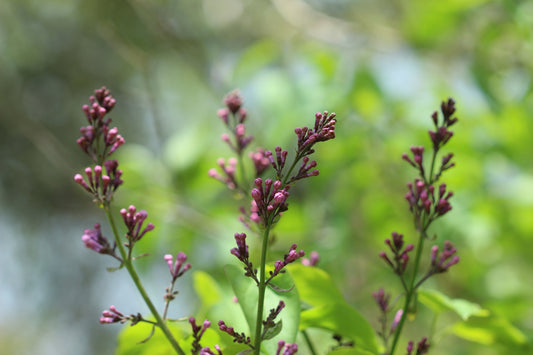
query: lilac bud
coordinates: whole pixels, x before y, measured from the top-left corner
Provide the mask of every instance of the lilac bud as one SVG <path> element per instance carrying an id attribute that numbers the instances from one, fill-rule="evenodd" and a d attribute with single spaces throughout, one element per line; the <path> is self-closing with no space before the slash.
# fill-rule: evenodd
<path id="1" fill-rule="evenodd" d="M 392 334 L 396 329 L 401 319 L 403 314 L 403 310 L 401 309 L 399 309 L 395 315 L 395 316 L 391 325 L 390 333 Z"/>

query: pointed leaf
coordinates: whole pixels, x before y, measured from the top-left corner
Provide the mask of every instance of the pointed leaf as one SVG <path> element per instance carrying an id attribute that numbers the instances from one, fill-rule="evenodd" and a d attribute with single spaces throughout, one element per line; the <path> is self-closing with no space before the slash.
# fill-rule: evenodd
<path id="1" fill-rule="evenodd" d="M 366 319 L 354 308 L 343 302 L 344 303 L 335 303 L 313 308 L 302 312 L 300 323 L 300 331 L 312 327 L 326 329 L 354 341 L 357 347 L 378 354 L 378 343 L 373 329 Z"/>
<path id="2" fill-rule="evenodd" d="M 471 317 L 468 321 L 457 323 L 450 328 L 452 333 L 464 339 L 475 342 L 487 345 L 491 345 L 498 344 L 507 346 L 522 347 L 527 346 L 527 338 L 523 333 L 504 318 L 496 315 L 492 315 L 487 317 Z"/>
<path id="3" fill-rule="evenodd" d="M 147 337 L 152 331 L 154 325 L 143 322 L 141 322 L 133 326 L 124 326 L 118 337 L 118 345 L 115 354 L 120 355 L 167 355 L 172 348 L 166 337 L 160 329 L 156 327 L 154 334 L 149 340 L 144 343 L 138 343 Z M 178 327 L 172 324 L 167 324 L 177 340 L 180 339 L 181 335 Z"/>
<path id="4" fill-rule="evenodd" d="M 452 299 L 440 292 L 435 290 L 420 289 L 418 292 L 418 298 L 421 303 L 432 309 L 435 313 L 440 313 L 446 310 L 450 310 L 456 313 L 464 320 L 466 320 L 470 317 L 475 315 L 480 316 L 485 316 L 489 314 L 487 310 L 482 309 L 480 305 L 468 301 L 463 299 Z"/>
<path id="5" fill-rule="evenodd" d="M 195 290 L 201 301 L 202 308 L 207 309 L 221 301 L 221 291 L 216 281 L 208 274 L 202 271 L 194 271 L 193 274 L 193 286 Z"/>
<path id="6" fill-rule="evenodd" d="M 282 328 L 282 321 L 279 321 L 279 322 L 275 324 L 275 326 L 268 329 L 265 333 L 263 337 L 264 340 L 268 340 L 273 338 L 281 332 Z"/>
<path id="7" fill-rule="evenodd" d="M 306 266 L 299 264 L 292 264 L 287 266 L 288 270 L 295 282 L 296 287 L 300 296 L 301 301 L 311 306 L 320 306 L 331 303 L 341 303 L 345 301 L 343 296 L 331 278 L 328 273 L 316 267 Z"/>

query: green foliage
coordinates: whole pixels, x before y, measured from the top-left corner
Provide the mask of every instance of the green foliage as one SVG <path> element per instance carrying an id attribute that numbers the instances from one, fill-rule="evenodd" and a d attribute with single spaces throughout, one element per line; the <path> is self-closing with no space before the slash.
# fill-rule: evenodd
<path id="1" fill-rule="evenodd" d="M 437 315 L 444 311 L 449 310 L 455 312 L 464 321 L 468 320 L 472 316 L 488 316 L 490 312 L 481 308 L 478 304 L 473 303 L 463 299 L 451 299 L 439 291 L 435 290 L 421 289 L 417 291 L 418 300 L 423 304 L 432 309 Z"/>
<path id="2" fill-rule="evenodd" d="M 181 250 L 187 252 L 194 267 L 214 276 L 194 276 L 194 286 L 201 299 L 199 313 L 214 321 L 233 318 L 235 329 L 250 331 L 240 306 L 231 300 L 229 287 L 213 282 L 224 277 L 219 267 L 229 262 L 232 236 L 240 226 L 232 196 L 205 175 L 223 151 L 216 112 L 223 94 L 236 87 L 242 89 L 256 140 L 268 149 L 292 144 L 293 128 L 323 109 L 335 110 L 340 120 L 337 142 L 316 153 L 321 175 L 293 194 L 295 201 L 277 230 L 279 240 L 296 241 L 305 251 L 318 250 L 321 255 L 320 265 L 332 278 L 326 289 L 297 288 L 303 305 L 322 308 L 321 297 L 339 299 L 338 284 L 347 300 L 371 319 L 376 312 L 370 294 L 385 284 L 400 290 L 376 255 L 393 229 L 410 237 L 413 232 L 403 196 L 410 171 L 400 160 L 401 154 L 424 139 L 430 114 L 438 102 L 450 95 L 457 100 L 459 120 L 452 147 L 458 166 L 449 172 L 449 186 L 455 193 L 452 212 L 437 227 L 457 245 L 461 259 L 456 270 L 435 280 L 435 287 L 450 297 L 420 292 L 420 300 L 439 313 L 448 313 L 469 318 L 458 322 L 451 333 L 473 342 L 462 342 L 448 336 L 431 349 L 432 354 L 515 354 L 525 340 L 520 334 L 532 335 L 531 314 L 533 294 L 533 185 L 531 161 L 533 122 L 532 2 L 475 0 L 275 1 L 234 1 L 224 8 L 216 7 L 217 1 L 130 1 L 111 3 L 101 0 L 79 2 L 0 0 L 1 145 L 0 208 L 5 219 L 1 235 L 16 244 L 3 243 L 8 256 L 25 249 L 27 258 L 7 262 L 10 278 L 4 280 L 9 300 L 27 292 L 25 284 L 42 291 L 42 303 L 18 305 L 3 320 L 0 347 L 15 352 L 38 353 L 47 339 L 84 337 L 75 343 L 90 343 L 86 353 L 107 353 L 116 340 L 95 322 L 96 310 L 110 302 L 101 298 L 99 271 L 115 264 L 96 255 L 80 254 L 79 231 L 102 219 L 71 181 L 73 167 L 84 167 L 74 140 L 84 117 L 78 105 L 85 100 L 87 90 L 105 84 L 115 92 L 119 102 L 111 117 L 128 142 L 119 154 L 126 184 L 116 200 L 118 208 L 132 203 L 147 210 L 156 230 L 138 245 L 151 255 L 136 263 L 146 276 L 160 271 L 163 253 Z M 118 346 L 135 352 L 158 343 L 158 333 L 145 345 L 133 345 L 148 335 L 147 325 L 140 324 L 121 333 L 140 332 Z M 77 309 L 83 316 L 65 326 L 56 309 Z M 492 313 L 487 317 L 476 315 L 477 306 L 455 298 L 473 299 Z M 33 266 L 36 259 L 43 269 L 37 278 Z M 413 324 L 413 332 L 423 332 L 425 325 Z M 283 4 L 306 4 L 294 11 Z M 226 344 L 229 354 L 241 352 L 230 344 Z M 68 353 L 83 353 L 83 349 L 64 349 Z M 80 293 L 66 297 L 62 289 Z M 32 345 L 19 335 L 37 340 Z M 31 318 L 36 330 L 26 327 Z M 88 224 L 80 227 L 79 216 Z"/>
<path id="3" fill-rule="evenodd" d="M 271 288 L 267 288 L 265 296 L 265 317 L 268 313 L 268 310 L 277 307 L 280 300 L 284 301 L 286 306 L 276 320 L 282 322 L 277 330 L 278 334 L 269 334 L 270 340 L 263 343 L 263 349 L 268 354 L 274 354 L 277 348 L 277 341 L 280 340 L 290 343 L 294 342 L 299 328 L 300 316 L 300 301 L 298 293 L 296 289 L 286 292 L 277 292 Z M 248 323 L 249 334 L 255 334 L 255 324 L 257 312 L 257 287 L 255 283 L 252 279 L 244 277 L 243 270 L 239 267 L 232 265 L 226 265 L 225 268 L 227 278 L 231 285 L 240 306 Z M 294 286 L 294 282 L 289 274 L 285 273 L 275 277 L 272 282 L 276 287 L 287 290 Z M 231 318 L 227 318 L 226 323 L 233 327 Z M 239 332 L 238 328 L 234 327 Z"/>
<path id="4" fill-rule="evenodd" d="M 289 270 L 294 280 L 303 304 L 311 306 L 309 309 L 304 309 L 301 315 L 300 330 L 315 327 L 330 330 L 333 334 L 337 334 L 347 338 L 353 340 L 357 349 L 368 351 L 374 354 L 378 354 L 378 347 L 375 332 L 366 319 L 354 308 L 347 303 L 338 289 L 334 284 L 330 276 L 324 271 L 314 267 L 308 267 L 301 265 L 290 265 Z"/>
<path id="5" fill-rule="evenodd" d="M 143 339 L 147 339 L 151 333 L 154 325 L 142 322 L 132 326 L 125 325 L 121 331 L 118 338 L 118 346 L 115 353 L 117 355 L 168 355 L 171 350 L 167 339 L 161 331 L 156 327 L 154 334 L 146 342 L 142 343 Z M 170 329 L 177 339 L 182 338 L 184 334 L 179 326 L 173 324 L 169 324 Z"/>

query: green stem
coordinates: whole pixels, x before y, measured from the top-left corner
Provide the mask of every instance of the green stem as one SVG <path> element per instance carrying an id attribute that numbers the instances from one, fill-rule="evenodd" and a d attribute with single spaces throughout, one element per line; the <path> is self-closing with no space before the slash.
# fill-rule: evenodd
<path id="1" fill-rule="evenodd" d="M 421 230 L 418 243 L 413 272 L 410 283 L 409 288 L 406 293 L 405 304 L 404 302 L 403 312 L 402 316 L 395 332 L 393 341 L 389 355 L 393 355 L 399 339 L 408 311 L 412 298 L 416 290 L 415 286 L 415 282 L 420 262 L 423 247 L 425 238 L 425 230 Z"/>
<path id="2" fill-rule="evenodd" d="M 260 278 L 258 287 L 259 289 L 257 313 L 256 320 L 256 324 L 254 344 L 254 354 L 259 355 L 262 339 L 261 335 L 262 331 L 262 323 L 264 303 L 264 298 L 267 284 L 266 283 L 266 259 L 268 244 L 269 235 L 271 227 L 270 220 L 265 227 L 263 235 L 263 240 L 261 252 Z"/>
<path id="3" fill-rule="evenodd" d="M 317 354 L 315 349 L 314 348 L 310 339 L 309 336 L 305 330 L 304 331 L 303 329 L 302 334 L 307 345 L 310 353 L 313 355 L 315 355 Z"/>
<path id="4" fill-rule="evenodd" d="M 156 320 L 157 324 L 169 341 L 176 352 L 180 355 L 185 355 L 185 354 L 172 334 L 166 323 L 161 317 L 148 295 L 132 263 L 132 260 L 128 256 L 120 238 L 118 231 L 108 204 L 104 203 L 104 208 L 106 215 L 113 232 L 116 244 L 123 259 L 123 264 L 126 268 L 139 292 Z"/>

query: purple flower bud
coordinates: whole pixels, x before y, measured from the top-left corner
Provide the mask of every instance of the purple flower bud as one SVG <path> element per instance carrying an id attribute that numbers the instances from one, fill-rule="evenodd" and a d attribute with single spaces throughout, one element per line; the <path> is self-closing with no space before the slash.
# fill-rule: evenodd
<path id="1" fill-rule="evenodd" d="M 396 329 L 401 319 L 403 314 L 403 310 L 401 309 L 399 309 L 395 315 L 395 316 L 391 325 L 390 331 L 391 335 Z"/>

